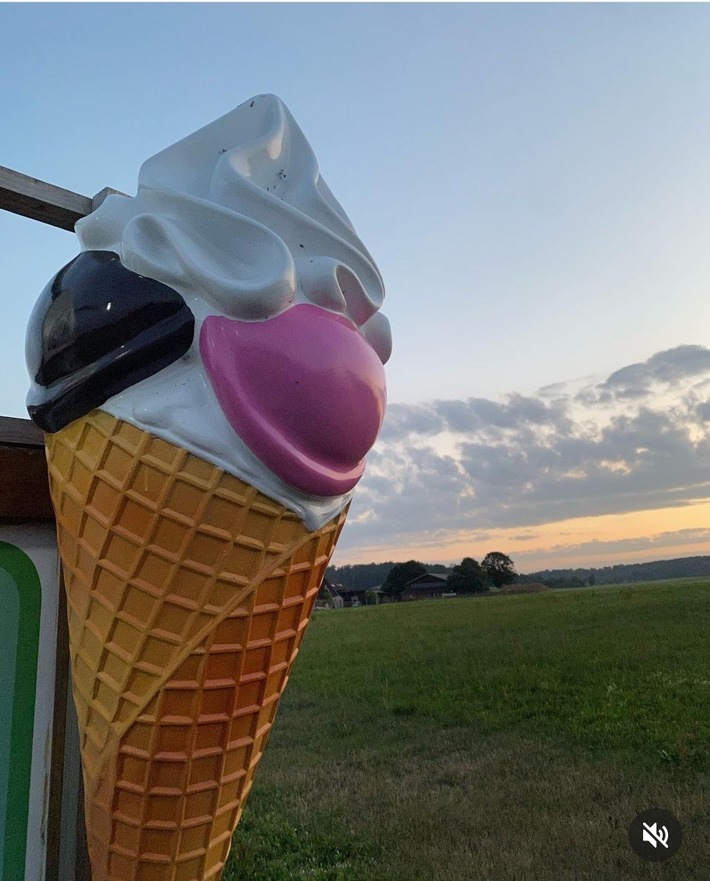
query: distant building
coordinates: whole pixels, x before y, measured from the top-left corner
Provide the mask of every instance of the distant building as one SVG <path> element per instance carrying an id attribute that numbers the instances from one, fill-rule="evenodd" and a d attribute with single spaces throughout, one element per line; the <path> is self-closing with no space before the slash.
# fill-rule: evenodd
<path id="1" fill-rule="evenodd" d="M 380 585 L 368 588 L 358 588 L 339 585 L 333 585 L 337 592 L 344 602 L 345 607 L 354 607 L 366 605 L 381 604 L 383 593 Z"/>
<path id="2" fill-rule="evenodd" d="M 447 577 L 431 573 L 426 573 L 412 580 L 406 584 L 401 594 L 402 601 L 409 600 L 440 598 L 453 595 L 448 590 Z"/>
<path id="3" fill-rule="evenodd" d="M 350 607 L 354 605 L 365 605 L 365 599 L 366 589 L 362 588 L 355 588 L 350 586 L 338 585 L 337 590 L 339 594 L 342 598 L 346 607 Z"/>
<path id="4" fill-rule="evenodd" d="M 344 600 L 339 592 L 340 586 L 336 585 L 324 578 L 323 580 L 316 600 L 315 607 L 322 609 L 336 609 L 344 607 Z"/>

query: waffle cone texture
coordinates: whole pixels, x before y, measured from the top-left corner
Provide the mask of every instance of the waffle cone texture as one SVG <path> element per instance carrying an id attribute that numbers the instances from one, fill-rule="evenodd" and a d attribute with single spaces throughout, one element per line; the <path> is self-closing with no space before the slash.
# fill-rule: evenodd
<path id="1" fill-rule="evenodd" d="M 206 881 L 220 877 L 239 818 L 325 571 L 346 516 L 345 511 L 317 531 L 309 532 L 296 515 L 222 469 L 98 409 L 46 438 L 50 483 L 67 592 L 73 691 L 79 720 L 87 829 L 93 881 Z"/>

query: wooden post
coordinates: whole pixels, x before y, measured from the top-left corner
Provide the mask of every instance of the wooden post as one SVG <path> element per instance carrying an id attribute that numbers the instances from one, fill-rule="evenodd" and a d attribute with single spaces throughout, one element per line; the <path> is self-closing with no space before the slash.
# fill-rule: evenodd
<path id="1" fill-rule="evenodd" d="M 0 166 L 0 208 L 73 232 L 76 221 L 92 211 L 92 200 L 88 197 L 77 194 L 6 168 Z"/>
<path id="2" fill-rule="evenodd" d="M 116 190 L 105 188 L 92 198 L 59 187 L 31 177 L 16 171 L 0 166 L 0 208 L 72 232 L 77 221 L 95 210 L 109 194 L 126 195 Z"/>

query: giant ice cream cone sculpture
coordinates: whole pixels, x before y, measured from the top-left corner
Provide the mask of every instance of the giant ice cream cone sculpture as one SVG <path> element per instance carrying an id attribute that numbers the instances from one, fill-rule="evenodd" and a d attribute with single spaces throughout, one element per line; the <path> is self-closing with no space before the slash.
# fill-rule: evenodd
<path id="1" fill-rule="evenodd" d="M 73 688 L 80 730 L 87 827 L 93 881 L 201 881 L 218 879 L 321 582 L 384 412 L 383 362 L 389 354 L 389 327 L 377 311 L 384 293 L 375 265 L 321 178 L 308 144 L 284 105 L 272 96 L 260 96 L 148 161 L 142 168 L 136 198 L 113 197 L 76 227 L 84 251 L 51 281 L 34 310 L 28 333 L 28 364 L 34 380 L 27 407 L 46 432 L 49 474 L 67 590 Z"/>

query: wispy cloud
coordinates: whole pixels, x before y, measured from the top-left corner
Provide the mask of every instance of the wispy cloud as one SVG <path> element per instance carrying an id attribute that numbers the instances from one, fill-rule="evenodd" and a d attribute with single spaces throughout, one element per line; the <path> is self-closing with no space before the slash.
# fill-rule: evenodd
<path id="1" fill-rule="evenodd" d="M 624 367 L 614 372 L 603 382 L 595 386 L 590 386 L 580 392 L 579 399 L 585 404 L 606 403 L 616 400 L 637 400 L 651 396 L 662 387 L 676 387 L 689 379 L 710 373 L 710 350 L 700 345 L 683 345 L 657 353 L 644 362 L 636 363 Z"/>
<path id="2" fill-rule="evenodd" d="M 529 527 L 570 518 L 683 506 L 710 497 L 710 350 L 701 346 L 682 346 L 655 354 L 645 362 L 622 367 L 595 384 L 587 383 L 582 391 L 565 382 L 549 386 L 530 397 L 512 393 L 499 402 L 480 398 L 432 401 L 416 405 L 393 404 L 353 506 L 354 521 L 343 536 L 345 546 L 442 541 L 452 532 Z"/>
<path id="3" fill-rule="evenodd" d="M 679 548 L 686 546 L 694 546 L 700 543 L 710 541 L 710 528 L 687 528 L 678 530 L 665 531 L 647 536 L 638 536 L 613 540 L 592 540 L 571 544 L 555 544 L 546 549 L 545 554 L 557 557 L 609 558 L 620 553 L 631 554 L 640 551 L 656 551 L 659 556 L 666 556 L 665 548 Z M 527 557 L 534 557 L 538 555 L 537 551 L 521 551 L 516 557 L 524 562 Z M 604 565 L 604 559 L 593 565 Z M 560 566 L 565 566 L 561 561 Z"/>

